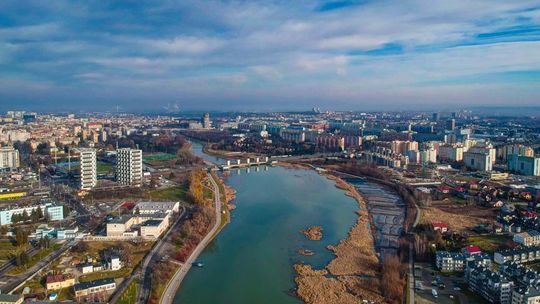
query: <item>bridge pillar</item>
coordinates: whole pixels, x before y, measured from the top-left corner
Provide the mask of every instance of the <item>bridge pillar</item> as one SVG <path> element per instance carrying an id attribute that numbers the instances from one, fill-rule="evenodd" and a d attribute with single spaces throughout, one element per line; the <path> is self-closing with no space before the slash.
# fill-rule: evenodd
<path id="1" fill-rule="evenodd" d="M 250 158 L 247 158 L 246 163 L 248 166 L 250 163 Z"/>
<path id="2" fill-rule="evenodd" d="M 241 160 L 239 159 L 237 159 L 237 165 L 240 165 L 241 164 Z"/>
<path id="3" fill-rule="evenodd" d="M 231 163 L 231 161 L 229 160 L 227 160 L 227 166 L 230 167 Z"/>
<path id="4" fill-rule="evenodd" d="M 260 159 L 258 156 L 256 159 L 256 163 L 259 164 L 260 163 Z"/>
<path id="5" fill-rule="evenodd" d="M 267 162 L 268 164 L 269 158 L 267 157 L 265 157 L 265 162 Z"/>

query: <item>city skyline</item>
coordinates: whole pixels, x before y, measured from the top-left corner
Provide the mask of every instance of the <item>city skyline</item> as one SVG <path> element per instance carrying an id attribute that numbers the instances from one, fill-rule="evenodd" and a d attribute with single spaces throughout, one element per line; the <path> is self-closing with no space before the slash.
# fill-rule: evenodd
<path id="1" fill-rule="evenodd" d="M 313 106 L 339 110 L 402 110 L 414 106 L 429 109 L 448 109 L 467 106 L 534 106 L 540 98 L 540 7 L 536 1 L 476 1 L 467 3 L 442 1 L 430 2 L 429 6 L 419 1 L 343 1 L 330 2 L 278 2 L 158 1 L 123 4 L 100 2 L 81 3 L 61 2 L 51 3 L 6 1 L 0 4 L 0 107 L 52 111 L 67 110 L 116 110 L 116 106 L 125 111 L 163 110 L 177 103 L 182 110 L 307 110 Z"/>

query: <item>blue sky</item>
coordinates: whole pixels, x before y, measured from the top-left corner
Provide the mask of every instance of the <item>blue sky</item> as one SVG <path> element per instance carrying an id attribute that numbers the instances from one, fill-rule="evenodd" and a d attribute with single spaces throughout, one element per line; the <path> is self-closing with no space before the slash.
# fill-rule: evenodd
<path id="1" fill-rule="evenodd" d="M 538 105 L 540 100 L 540 2 L 536 1 L 425 1 L 347 0 L 329 1 L 157 1 L 18 1 L 2 0 L 0 4 L 0 108 L 31 108 L 39 110 L 108 110 L 119 106 L 125 110 L 158 110 L 169 104 L 178 103 L 184 110 L 301 110 L 317 105 L 324 109 L 356 110 L 399 109 L 441 109 L 477 105 Z"/>

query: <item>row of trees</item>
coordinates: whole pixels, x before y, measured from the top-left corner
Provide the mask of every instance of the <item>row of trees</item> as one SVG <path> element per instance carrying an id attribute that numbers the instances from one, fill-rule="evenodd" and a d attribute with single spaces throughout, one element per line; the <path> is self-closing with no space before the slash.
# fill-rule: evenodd
<path id="1" fill-rule="evenodd" d="M 406 273 L 405 268 L 399 257 L 396 255 L 385 255 L 382 267 L 381 280 L 381 287 L 382 291 L 387 303 L 403 303 L 402 299 L 404 298 L 404 291 L 406 283 Z"/>
<path id="2" fill-rule="evenodd" d="M 44 218 L 45 216 L 42 209 L 41 208 L 39 205 L 37 209 L 33 209 L 30 214 L 25 210 L 20 214 L 13 214 L 10 220 L 14 223 L 22 222 L 26 222 L 30 220 L 34 222 L 37 222 Z"/>
<path id="3" fill-rule="evenodd" d="M 203 181 L 206 177 L 206 173 L 201 169 L 199 170 L 193 170 L 190 174 L 188 181 L 189 185 L 188 192 L 188 199 L 192 202 L 197 205 L 205 205 L 206 203 L 204 196 L 204 186 Z"/>

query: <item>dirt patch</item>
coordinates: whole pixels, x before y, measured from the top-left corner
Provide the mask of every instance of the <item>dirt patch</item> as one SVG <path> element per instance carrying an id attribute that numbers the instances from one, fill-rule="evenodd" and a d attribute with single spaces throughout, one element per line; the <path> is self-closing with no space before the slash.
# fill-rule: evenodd
<path id="1" fill-rule="evenodd" d="M 461 206 L 457 207 L 443 206 L 432 207 L 421 210 L 422 217 L 421 218 L 421 223 L 426 224 L 430 224 L 433 222 L 447 222 L 451 230 L 462 232 L 480 224 L 488 224 L 493 222 L 493 210 L 482 210 L 477 207 L 471 206 Z"/>
<path id="2" fill-rule="evenodd" d="M 305 235 L 309 240 L 321 240 L 323 235 L 322 234 L 322 227 L 318 226 L 312 226 L 307 229 L 303 230 L 301 230 L 301 233 Z"/>

